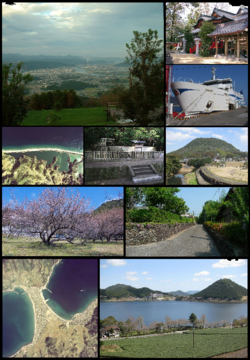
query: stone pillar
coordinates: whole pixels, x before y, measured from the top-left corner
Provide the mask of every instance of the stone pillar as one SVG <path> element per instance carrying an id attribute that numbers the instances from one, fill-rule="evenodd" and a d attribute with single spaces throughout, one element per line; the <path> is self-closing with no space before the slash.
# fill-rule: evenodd
<path id="1" fill-rule="evenodd" d="M 196 52 L 195 56 L 199 56 L 199 44 L 201 40 L 201 39 L 197 37 L 198 38 L 193 39 L 195 40 L 196 48 Z"/>
<path id="2" fill-rule="evenodd" d="M 218 43 L 217 36 L 215 36 L 215 43 L 216 47 L 215 58 L 217 58 L 218 52 Z"/>
<path id="3" fill-rule="evenodd" d="M 224 39 L 225 39 L 224 44 L 224 52 L 225 58 L 227 58 L 228 52 L 228 36 L 226 35 Z"/>
<path id="4" fill-rule="evenodd" d="M 237 34 L 237 60 L 239 60 L 240 56 L 240 40 L 239 42 L 240 38 L 240 34 Z"/>
<path id="5" fill-rule="evenodd" d="M 186 39 L 184 38 L 182 39 L 183 45 L 183 51 L 182 49 L 181 53 L 185 53 L 186 51 L 185 52 L 186 44 Z"/>

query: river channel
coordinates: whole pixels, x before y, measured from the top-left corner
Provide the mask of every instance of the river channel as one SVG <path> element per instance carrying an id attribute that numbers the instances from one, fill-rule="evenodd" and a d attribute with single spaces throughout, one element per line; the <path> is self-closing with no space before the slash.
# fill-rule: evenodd
<path id="1" fill-rule="evenodd" d="M 168 185 L 186 185 L 184 179 L 184 175 L 182 174 L 178 174 L 174 175 L 169 178 L 167 178 L 166 183 Z"/>

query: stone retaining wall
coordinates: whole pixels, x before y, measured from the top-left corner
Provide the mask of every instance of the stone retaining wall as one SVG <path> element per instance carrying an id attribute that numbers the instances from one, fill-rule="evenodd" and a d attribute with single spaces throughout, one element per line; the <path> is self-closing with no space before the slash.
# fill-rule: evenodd
<path id="1" fill-rule="evenodd" d="M 242 256 L 246 256 L 246 255 L 245 251 L 236 247 L 229 243 L 229 241 L 224 238 L 219 234 L 215 231 L 207 226 L 208 225 L 203 224 L 203 226 L 204 228 L 211 237 L 213 240 L 217 248 L 221 255 L 222 256 L 226 257 L 227 256 L 231 256 L 235 257 Z"/>
<path id="2" fill-rule="evenodd" d="M 199 170 L 199 172 L 203 179 L 209 183 L 211 185 L 249 185 L 246 183 L 228 180 L 222 178 L 209 172 L 206 167 L 201 167 Z"/>
<path id="3" fill-rule="evenodd" d="M 196 172 L 196 178 L 199 185 L 211 185 L 206 181 L 204 180 L 200 174 L 200 170 L 199 168 Z"/>
<path id="4" fill-rule="evenodd" d="M 140 227 L 134 226 L 130 229 L 126 230 L 126 245 L 130 246 L 131 245 L 140 245 L 148 243 L 157 242 L 165 240 L 173 235 L 178 233 L 191 227 L 195 225 L 194 223 L 180 223 L 176 225 L 162 224 L 157 224 L 153 225 L 148 228 L 147 225 L 140 225 Z"/>

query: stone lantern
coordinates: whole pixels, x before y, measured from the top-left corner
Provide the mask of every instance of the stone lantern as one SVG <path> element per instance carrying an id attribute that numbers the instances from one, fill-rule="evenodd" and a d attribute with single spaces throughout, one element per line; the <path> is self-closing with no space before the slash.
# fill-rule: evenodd
<path id="1" fill-rule="evenodd" d="M 197 37 L 194 39 L 196 47 L 196 51 L 195 56 L 199 56 L 199 44 L 201 40 L 199 37 Z"/>

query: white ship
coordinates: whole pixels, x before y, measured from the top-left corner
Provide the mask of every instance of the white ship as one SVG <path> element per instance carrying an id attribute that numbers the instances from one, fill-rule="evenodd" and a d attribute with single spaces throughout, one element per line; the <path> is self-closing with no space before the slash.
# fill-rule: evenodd
<path id="1" fill-rule="evenodd" d="M 192 80 L 186 81 L 175 81 L 171 83 L 171 87 L 178 102 L 183 111 L 187 115 L 202 113 L 209 113 L 217 111 L 225 111 L 238 108 L 245 105 L 244 100 L 243 92 L 238 93 L 233 89 L 232 80 L 231 78 L 223 79 L 215 79 L 215 72 L 216 68 L 212 67 L 213 80 L 209 80 L 202 83 L 201 84 L 193 83 Z"/>

